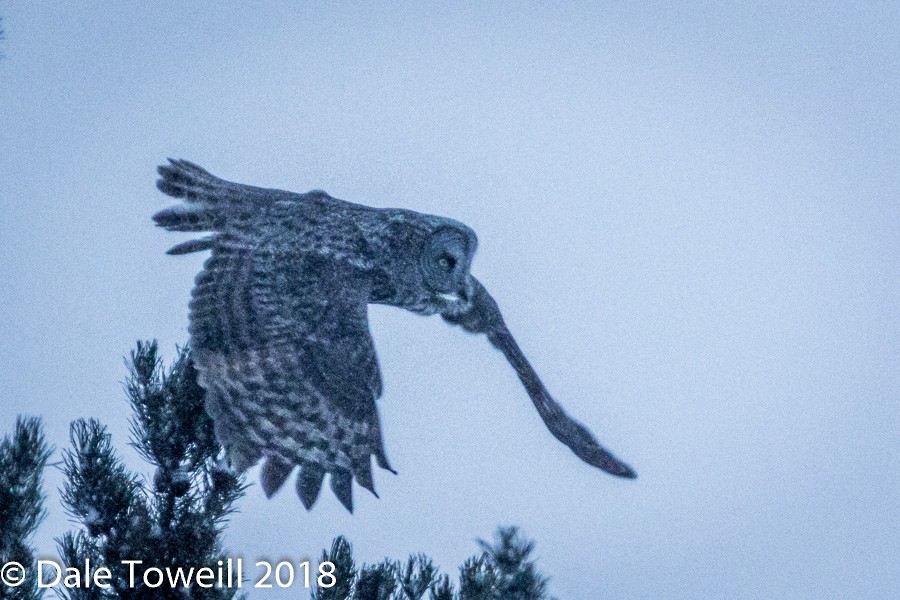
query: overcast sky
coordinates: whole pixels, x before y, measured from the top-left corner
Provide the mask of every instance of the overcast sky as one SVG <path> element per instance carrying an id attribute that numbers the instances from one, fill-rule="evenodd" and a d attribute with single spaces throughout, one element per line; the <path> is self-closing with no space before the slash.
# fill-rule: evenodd
<path id="1" fill-rule="evenodd" d="M 131 466 L 145 468 L 129 447 L 123 359 L 137 339 L 158 338 L 169 359 L 186 339 L 188 293 L 204 256 L 168 257 L 163 252 L 183 237 L 153 228 L 149 216 L 170 203 L 154 188 L 155 166 L 169 156 L 186 158 L 229 180 L 300 191 L 321 187 L 340 199 L 447 215 L 473 226 L 481 242 L 473 270 L 497 298 L 515 335 L 556 398 L 640 473 L 636 481 L 620 481 L 583 464 L 547 432 L 512 371 L 485 340 L 388 306 L 369 309 L 386 389 L 380 405 L 387 452 L 400 474 L 376 473 L 379 500 L 356 488 L 356 513 L 349 516 L 327 489 L 309 514 L 289 488 L 268 502 L 256 485 L 242 501 L 226 537 L 232 556 L 315 558 L 337 533 L 348 534 L 362 562 L 426 551 L 451 573 L 498 524 L 517 524 L 536 541 L 539 563 L 560 599 L 602 598 L 887 598 L 900 587 L 900 203 L 900 4 L 843 2 L 686 7 L 560 2 L 447 5 L 269 2 L 43 2 L 0 2 L 5 30 L 0 71 L 0 424 L 8 433 L 18 413 L 41 415 L 56 448 L 66 447 L 69 422 L 90 415 L 106 422 Z M 68 525 L 54 490 L 37 543 L 45 556 Z M 47 486 L 56 490 L 62 478 L 51 470 Z M 253 598 L 296 597 L 258 591 Z"/>

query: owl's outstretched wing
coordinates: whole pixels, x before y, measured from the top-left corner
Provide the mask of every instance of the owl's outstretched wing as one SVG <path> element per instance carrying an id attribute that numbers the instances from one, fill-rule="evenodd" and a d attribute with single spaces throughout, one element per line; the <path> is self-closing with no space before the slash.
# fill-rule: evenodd
<path id="1" fill-rule="evenodd" d="M 306 196 L 233 184 L 213 177 L 195 165 L 181 161 L 160 168 L 160 190 L 188 201 L 187 205 L 166 210 L 154 217 L 160 225 L 174 230 L 214 232 L 203 245 L 212 251 L 192 293 L 190 325 L 192 355 L 220 443 L 225 447 L 234 468 L 241 472 L 262 459 L 261 484 L 267 496 L 276 493 L 298 466 L 297 493 L 308 510 L 315 502 L 326 474 L 339 501 L 352 512 L 352 479 L 374 494 L 370 456 L 384 469 L 392 470 L 385 455 L 375 401 L 381 392 L 381 380 L 367 318 L 367 303 L 371 289 L 368 272 L 339 252 L 327 252 L 328 244 L 320 244 L 313 253 L 301 227 L 298 231 L 272 215 L 278 203 L 307 201 Z M 353 239 L 336 242 L 352 245 Z"/>
<path id="2" fill-rule="evenodd" d="M 372 209 L 334 198 L 321 190 L 299 193 L 235 183 L 217 177 L 195 164 L 185 160 L 169 160 L 169 164 L 158 166 L 160 176 L 156 184 L 160 191 L 185 201 L 153 214 L 153 219 L 158 225 L 171 231 L 194 232 L 211 232 L 210 236 L 181 243 L 170 249 L 169 254 L 180 254 L 213 249 L 215 244 L 253 246 L 264 244 L 273 247 L 281 243 L 283 252 L 314 254 L 329 257 L 339 256 L 358 267 L 367 268 L 372 266 L 363 258 L 365 241 L 351 214 Z"/>
<path id="3" fill-rule="evenodd" d="M 444 319 L 474 333 L 485 333 L 492 344 L 502 352 L 516 372 L 527 391 L 539 414 L 552 434 L 571 449 L 577 456 L 587 463 L 613 475 L 628 478 L 636 478 L 635 471 L 599 444 L 587 427 L 570 417 L 551 396 L 524 355 L 507 327 L 497 304 L 481 283 L 472 277 L 474 283 L 470 310 L 461 314 L 443 314 Z"/>

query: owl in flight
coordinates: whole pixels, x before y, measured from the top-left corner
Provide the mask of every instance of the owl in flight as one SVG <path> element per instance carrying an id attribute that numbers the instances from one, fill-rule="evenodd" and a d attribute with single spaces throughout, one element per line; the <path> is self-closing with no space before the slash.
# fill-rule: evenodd
<path id="1" fill-rule="evenodd" d="M 399 209 L 377 209 L 336 199 L 319 190 L 301 194 L 228 182 L 185 160 L 172 160 L 159 168 L 158 189 L 185 202 L 155 213 L 154 222 L 168 230 L 211 234 L 173 246 L 167 253 L 175 255 L 212 250 L 196 280 L 190 304 L 190 346 L 218 438 L 235 470 L 241 472 L 262 460 L 261 485 L 267 497 L 277 492 L 297 467 L 296 490 L 307 510 L 316 502 L 326 473 L 337 499 L 352 513 L 352 480 L 375 494 L 371 466 L 372 454 L 381 468 L 394 472 L 385 453 L 376 401 L 383 388 L 367 317 L 367 304 L 376 303 L 400 307 L 424 315 L 440 314 L 446 321 L 487 337 L 513 367 L 550 432 L 585 462 L 616 476 L 634 478 L 634 471 L 602 447 L 586 427 L 570 417 L 550 395 L 507 328 L 495 300 L 469 271 L 477 243 L 474 231 L 456 220 Z"/>

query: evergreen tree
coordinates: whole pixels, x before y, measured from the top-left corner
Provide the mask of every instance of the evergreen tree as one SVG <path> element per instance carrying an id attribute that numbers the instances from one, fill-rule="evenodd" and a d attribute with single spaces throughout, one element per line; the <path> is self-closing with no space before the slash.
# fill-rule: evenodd
<path id="1" fill-rule="evenodd" d="M 469 558 L 460 569 L 460 581 L 459 600 L 503 600 L 498 591 L 496 571 L 486 555 Z"/>
<path id="2" fill-rule="evenodd" d="M 516 527 L 505 527 L 498 530 L 493 544 L 479 540 L 482 553 L 467 560 L 460 569 L 458 593 L 447 575 L 441 576 L 429 558 L 421 554 L 410 557 L 404 566 L 389 560 L 370 566 L 364 565 L 357 569 L 352 557 L 352 547 L 344 537 L 335 538 L 330 552 L 323 553 L 321 561 L 334 564 L 336 585 L 327 588 L 321 587 L 313 591 L 312 600 L 426 600 L 452 600 L 549 600 L 546 590 L 547 579 L 539 573 L 534 562 L 530 558 L 534 548 L 533 542 L 522 537 Z"/>
<path id="3" fill-rule="evenodd" d="M 369 566 L 364 566 L 360 569 L 352 596 L 353 600 L 392 600 L 397 586 L 397 565 L 391 561 L 387 559 L 380 564 Z"/>
<path id="4" fill-rule="evenodd" d="M 17 587 L 10 587 L 0 584 L 0 598 L 14 600 L 35 600 L 41 597 L 35 575 L 35 561 L 34 550 L 29 546 L 30 539 L 45 515 L 43 504 L 45 499 L 42 487 L 43 468 L 52 452 L 45 441 L 41 422 L 35 418 L 21 418 L 17 419 L 13 436 L 5 436 L 0 443 L 0 565 L 15 562 L 21 564 L 25 571 L 20 573 L 7 572 L 8 577 L 24 576 L 26 580 Z"/>
<path id="5" fill-rule="evenodd" d="M 437 570 L 430 559 L 422 554 L 409 557 L 405 567 L 397 572 L 400 590 L 405 598 L 409 600 L 422 600 L 437 582 Z"/>
<path id="6" fill-rule="evenodd" d="M 334 566 L 334 585 L 313 590 L 312 600 L 350 600 L 356 577 L 356 567 L 352 557 L 352 549 L 349 543 L 342 535 L 333 541 L 330 552 L 323 552 L 322 562 L 331 562 Z"/>
<path id="7" fill-rule="evenodd" d="M 221 541 L 223 526 L 244 489 L 243 481 L 225 465 L 222 448 L 216 442 L 212 422 L 204 410 L 204 393 L 187 350 L 182 349 L 169 370 L 164 369 L 155 342 L 139 343 L 127 361 L 129 375 L 124 387 L 132 409 L 131 444 L 155 469 L 150 481 L 129 470 L 117 454 L 106 428 L 99 421 L 81 419 L 71 424 L 71 445 L 63 454 L 62 466 L 66 479 L 62 492 L 63 505 L 81 527 L 58 540 L 63 565 L 81 569 L 88 559 L 95 570 L 104 566 L 111 572 L 110 587 L 84 586 L 74 589 L 57 586 L 58 594 L 70 600 L 167 599 L 195 598 L 217 600 L 234 598 L 237 587 L 203 588 L 194 579 L 188 589 L 164 579 L 158 587 L 145 586 L 143 574 L 150 568 L 188 570 L 214 566 L 225 557 Z M 403 563 L 387 559 L 377 564 L 356 566 L 349 542 L 340 535 L 321 559 L 333 565 L 332 585 L 313 588 L 312 600 L 547 600 L 547 582 L 530 558 L 535 546 L 513 527 L 499 528 L 493 543 L 479 541 L 481 553 L 467 560 L 460 569 L 456 587 L 424 554 L 412 555 Z M 13 435 L 0 441 L 0 562 L 21 562 L 29 578 L 20 587 L 0 589 L 0 600 L 36 600 L 42 597 L 34 576 L 34 553 L 27 543 L 43 516 L 42 471 L 50 455 L 39 420 L 19 418 Z M 134 567 L 135 579 L 130 581 L 128 565 L 122 561 L 143 561 Z"/>
<path id="8" fill-rule="evenodd" d="M 82 531 L 67 534 L 60 541 L 60 552 L 66 565 L 79 566 L 87 559 L 112 571 L 111 589 L 94 588 L 66 591 L 70 600 L 91 600 L 105 598 L 185 598 L 184 590 L 170 586 L 168 580 L 158 587 L 145 586 L 142 574 L 150 567 L 163 569 L 215 567 L 224 557 L 220 536 L 224 522 L 244 489 L 241 480 L 222 463 L 221 450 L 214 437 L 212 424 L 203 407 L 204 394 L 186 350 L 180 350 L 176 361 L 167 372 L 163 369 L 156 342 L 138 343 L 129 360 L 129 378 L 125 386 L 134 414 L 132 422 L 132 445 L 156 468 L 151 486 L 129 471 L 114 450 L 105 427 L 95 420 L 77 420 L 71 427 L 71 448 L 64 453 L 64 470 L 67 480 L 63 490 L 63 501 L 68 511 L 84 526 Z M 194 579 L 189 597 L 208 599 L 232 598 L 236 589 L 201 588 Z M 135 577 L 132 583 L 125 560 L 143 562 L 135 567 Z"/>
<path id="9" fill-rule="evenodd" d="M 495 579 L 495 586 L 503 600 L 540 600 L 546 598 L 547 579 L 538 572 L 535 563 L 529 558 L 534 548 L 534 542 L 522 538 L 517 527 L 504 527 L 497 531 L 494 545 L 479 539 L 479 543 L 493 570 Z"/>
<path id="10" fill-rule="evenodd" d="M 453 586 L 450 582 L 449 576 L 445 574 L 436 581 L 431 590 L 430 597 L 431 600 L 454 600 Z"/>

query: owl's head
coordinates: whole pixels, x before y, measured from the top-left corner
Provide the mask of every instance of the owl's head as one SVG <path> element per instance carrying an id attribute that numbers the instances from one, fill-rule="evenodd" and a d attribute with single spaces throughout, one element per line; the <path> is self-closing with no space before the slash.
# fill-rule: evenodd
<path id="1" fill-rule="evenodd" d="M 438 312 L 454 312 L 467 309 L 472 295 L 473 283 L 470 273 L 470 267 L 477 245 L 477 239 L 473 230 L 461 223 L 447 219 L 445 222 L 434 228 L 424 241 L 419 258 L 419 268 L 425 288 L 431 297 L 434 309 Z"/>

